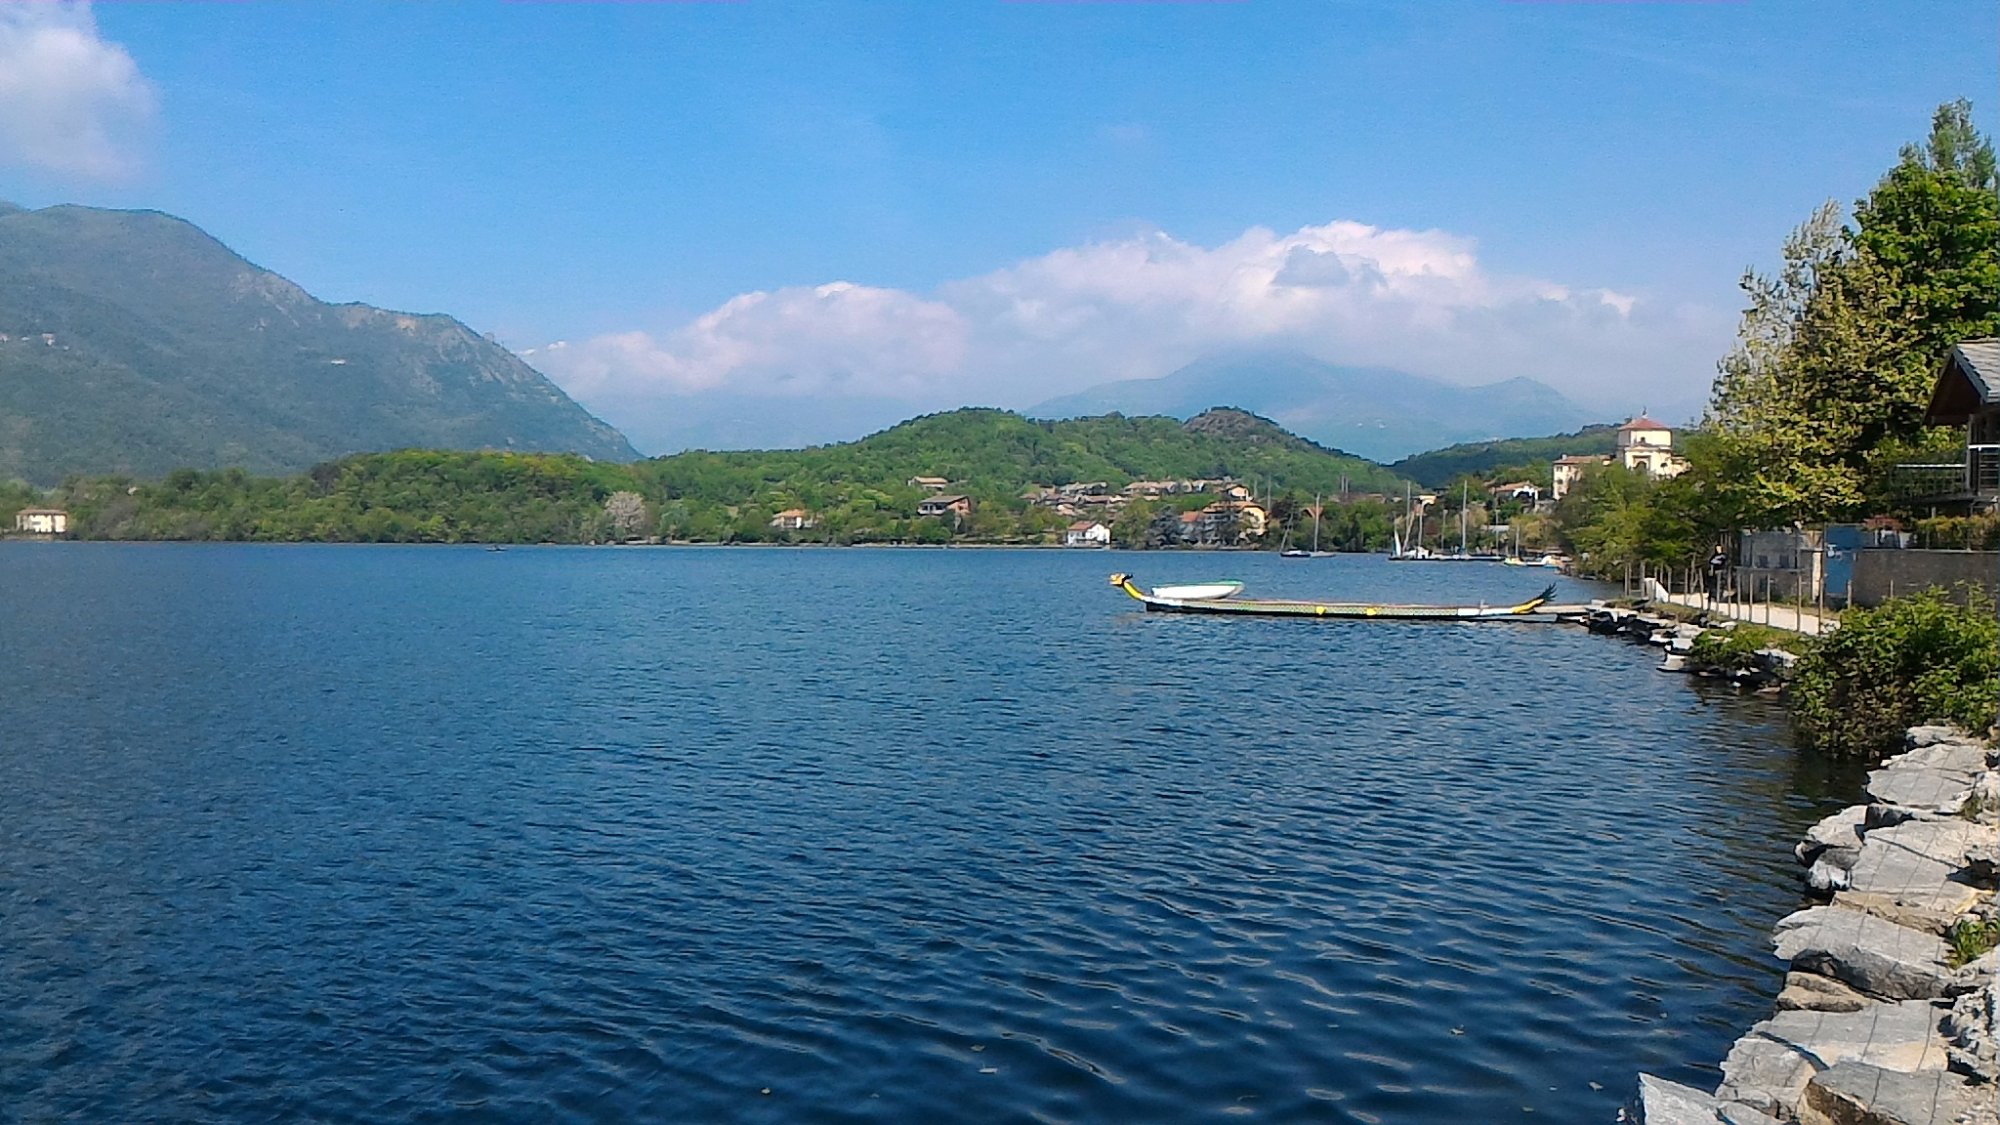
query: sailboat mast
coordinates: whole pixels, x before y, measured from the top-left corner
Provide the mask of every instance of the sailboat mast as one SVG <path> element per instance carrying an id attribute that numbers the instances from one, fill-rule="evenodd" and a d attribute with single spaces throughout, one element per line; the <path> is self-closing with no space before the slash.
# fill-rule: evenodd
<path id="1" fill-rule="evenodd" d="M 1469 484 L 1462 482 L 1462 494 L 1460 520 L 1461 526 L 1461 545 L 1459 554 L 1462 557 L 1467 555 L 1467 521 L 1469 497 Z"/>

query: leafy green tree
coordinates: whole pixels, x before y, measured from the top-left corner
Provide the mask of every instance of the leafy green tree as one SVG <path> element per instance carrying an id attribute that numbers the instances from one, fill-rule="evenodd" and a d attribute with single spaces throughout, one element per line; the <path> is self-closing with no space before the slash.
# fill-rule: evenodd
<path id="1" fill-rule="evenodd" d="M 1782 267 L 1773 276 L 1747 272 L 1742 286 L 1749 299 L 1734 351 L 1720 363 L 1705 427 L 1716 440 L 1707 448 L 1714 501 L 1752 523 L 1776 524 L 1851 517 L 1886 497 L 1883 448 L 1923 442 L 1922 416 L 1940 355 L 1961 339 L 2000 332 L 2000 197 L 1995 191 L 1993 145 L 1972 128 L 1969 102 L 1940 106 L 1927 145 L 1905 147 L 1898 163 L 1855 208 L 1851 225 L 1842 225 L 1838 207 L 1827 203 L 1785 241 Z"/>

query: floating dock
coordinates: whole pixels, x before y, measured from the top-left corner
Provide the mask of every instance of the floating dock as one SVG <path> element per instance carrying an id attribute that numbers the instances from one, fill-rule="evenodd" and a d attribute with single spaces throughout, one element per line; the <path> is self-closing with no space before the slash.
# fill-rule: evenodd
<path id="1" fill-rule="evenodd" d="M 1112 574 L 1110 583 L 1146 606 L 1147 611 L 1223 615 L 1300 617 L 1358 620 L 1417 620 L 1440 621 L 1532 620 L 1552 621 L 1583 616 L 1584 606 L 1552 606 L 1549 601 L 1555 591 L 1553 584 L 1526 601 L 1509 605 L 1429 605 L 1386 603 L 1355 603 L 1301 600 L 1238 598 L 1231 596 L 1196 598 L 1167 597 L 1141 590 L 1128 574 Z"/>

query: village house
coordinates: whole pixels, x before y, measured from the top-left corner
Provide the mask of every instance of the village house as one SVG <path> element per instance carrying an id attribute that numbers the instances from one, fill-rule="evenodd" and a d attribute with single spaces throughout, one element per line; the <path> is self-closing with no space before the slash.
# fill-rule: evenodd
<path id="1" fill-rule="evenodd" d="M 1064 534 L 1064 546 L 1073 548 L 1090 547 L 1109 547 L 1111 538 L 1110 529 L 1101 522 L 1080 520 L 1070 524 Z"/>
<path id="2" fill-rule="evenodd" d="M 1563 455 L 1554 462 L 1552 468 L 1552 486 L 1550 492 L 1551 498 L 1558 501 L 1564 498 L 1581 479 L 1587 471 L 1610 463 L 1611 458 L 1602 456 L 1585 456 Z"/>
<path id="3" fill-rule="evenodd" d="M 817 521 L 804 509 L 793 508 L 776 513 L 769 522 L 769 526 L 774 529 L 793 531 L 809 529 L 815 526 Z"/>
<path id="4" fill-rule="evenodd" d="M 932 476 L 915 476 L 906 482 L 909 487 L 921 488 L 934 493 L 941 492 L 950 487 L 950 482 L 947 478 Z"/>
<path id="5" fill-rule="evenodd" d="M 69 515 L 65 510 L 48 508 L 23 508 L 15 514 L 15 530 L 26 534 L 43 535 L 66 535 L 68 531 Z"/>
<path id="6" fill-rule="evenodd" d="M 947 515 L 965 517 L 971 515 L 973 503 L 969 497 L 959 494 L 932 496 L 920 502 L 916 513 L 921 517 L 939 517 Z"/>
<path id="7" fill-rule="evenodd" d="M 1951 350 L 1937 381 L 1925 416 L 1928 425 L 1963 427 L 1965 452 L 1955 480 L 1947 483 L 1948 490 L 1933 499 L 1972 509 L 1992 509 L 2000 505 L 2000 392 L 2000 338 L 1985 338 L 1963 341 Z"/>
<path id="8" fill-rule="evenodd" d="M 1495 499 L 1513 499 L 1525 504 L 1533 504 L 1539 501 L 1542 489 L 1537 485 L 1527 480 L 1494 485 L 1488 490 Z"/>
<path id="9" fill-rule="evenodd" d="M 1247 539 L 1261 538 L 1266 532 L 1267 513 L 1262 507 L 1246 500 L 1221 500 L 1208 505 L 1195 514 L 1196 542 L 1221 545 L 1232 545 Z"/>

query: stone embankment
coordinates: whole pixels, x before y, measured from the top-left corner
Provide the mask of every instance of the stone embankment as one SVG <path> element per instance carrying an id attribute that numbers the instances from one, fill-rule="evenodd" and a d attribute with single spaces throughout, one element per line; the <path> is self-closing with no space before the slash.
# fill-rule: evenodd
<path id="1" fill-rule="evenodd" d="M 1731 621 L 1711 622 L 1704 615 L 1693 622 L 1640 609 L 1616 607 L 1593 601 L 1578 620 L 1592 633 L 1619 636 L 1663 649 L 1662 670 L 1727 680 L 1746 691 L 1777 692 L 1796 660 L 1795 654 L 1780 648 L 1765 648 L 1738 654 L 1729 666 L 1704 665 L 1696 651 L 1696 640 L 1712 630 L 1726 631 L 1740 627 Z"/>
<path id="2" fill-rule="evenodd" d="M 2000 911 L 1993 892 L 2000 842 L 2000 752 L 1946 727 L 1918 727 L 1909 732 L 1907 752 L 1889 759 L 1867 779 L 1867 804 L 1847 808 L 1814 826 L 1795 850 L 1816 903 L 1779 921 L 1775 934 L 1777 955 L 1791 966 L 1772 1018 L 1752 1026 L 1722 1061 L 1722 1083 L 1709 1092 L 1641 1075 L 1637 1119 L 1647 1125 L 1771 1125 L 1995 1125 L 2000 1122 L 2000 1065 L 1995 1054 L 2000 1025 L 1996 981 Z"/>

